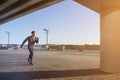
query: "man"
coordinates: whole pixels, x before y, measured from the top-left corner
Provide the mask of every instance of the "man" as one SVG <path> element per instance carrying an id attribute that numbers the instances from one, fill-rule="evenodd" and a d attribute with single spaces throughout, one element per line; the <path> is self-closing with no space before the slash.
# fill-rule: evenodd
<path id="1" fill-rule="evenodd" d="M 27 40 L 28 42 L 28 49 L 30 53 L 28 59 L 28 63 L 32 65 L 34 64 L 32 63 L 33 57 L 33 50 L 35 43 L 38 43 L 39 42 L 39 38 L 35 36 L 35 31 L 32 31 L 31 34 L 31 36 L 29 36 L 23 41 L 21 46 L 19 47 L 23 48 L 22 47 Z"/>

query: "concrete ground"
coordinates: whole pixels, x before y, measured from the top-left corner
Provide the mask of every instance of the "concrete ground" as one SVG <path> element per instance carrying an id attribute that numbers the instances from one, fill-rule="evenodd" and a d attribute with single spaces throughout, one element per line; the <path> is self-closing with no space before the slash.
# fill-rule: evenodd
<path id="1" fill-rule="evenodd" d="M 33 61 L 34 65 L 31 65 L 27 63 L 27 58 L 29 54 L 28 50 L 20 49 L 22 50 L 0 50 L 0 80 L 120 80 L 120 74 L 113 74 L 107 73 L 100 71 L 100 53 L 98 52 L 84 51 L 86 52 L 70 51 L 35 51 Z"/>

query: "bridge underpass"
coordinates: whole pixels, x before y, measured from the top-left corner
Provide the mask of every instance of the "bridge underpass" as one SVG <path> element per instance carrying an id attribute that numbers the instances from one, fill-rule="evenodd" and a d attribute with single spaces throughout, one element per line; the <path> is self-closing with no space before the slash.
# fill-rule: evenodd
<path id="1" fill-rule="evenodd" d="M 120 31 L 119 33 L 120 24 L 119 19 L 120 21 L 120 1 L 118 0 L 115 1 L 111 0 L 73 0 L 97 12 L 101 14 L 100 19 L 100 31 L 101 33 L 100 38 L 101 46 L 100 67 L 102 71 L 111 72 L 120 72 L 120 53 L 119 44 L 120 46 L 120 35 L 119 37 Z M 35 11 L 49 6 L 64 0 L 0 0 L 0 24 L 2 24 L 15 19 L 28 14 Z"/>

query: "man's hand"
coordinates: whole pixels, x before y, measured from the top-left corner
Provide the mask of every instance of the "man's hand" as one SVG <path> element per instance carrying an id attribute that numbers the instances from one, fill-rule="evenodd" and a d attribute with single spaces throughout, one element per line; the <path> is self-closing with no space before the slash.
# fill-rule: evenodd
<path id="1" fill-rule="evenodd" d="M 39 38 L 37 36 L 35 39 L 36 44 L 37 43 L 39 42 Z"/>

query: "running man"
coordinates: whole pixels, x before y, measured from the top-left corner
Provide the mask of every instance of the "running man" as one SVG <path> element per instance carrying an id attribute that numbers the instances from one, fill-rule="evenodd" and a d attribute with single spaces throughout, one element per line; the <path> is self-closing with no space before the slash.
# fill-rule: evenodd
<path id="1" fill-rule="evenodd" d="M 20 47 L 22 48 L 24 44 L 24 43 L 28 41 L 28 49 L 30 53 L 28 59 L 27 59 L 29 64 L 33 65 L 32 61 L 33 59 L 33 50 L 35 43 L 38 43 L 39 42 L 39 38 L 35 36 L 35 31 L 32 31 L 31 34 L 31 36 L 28 36 L 22 43 Z"/>

